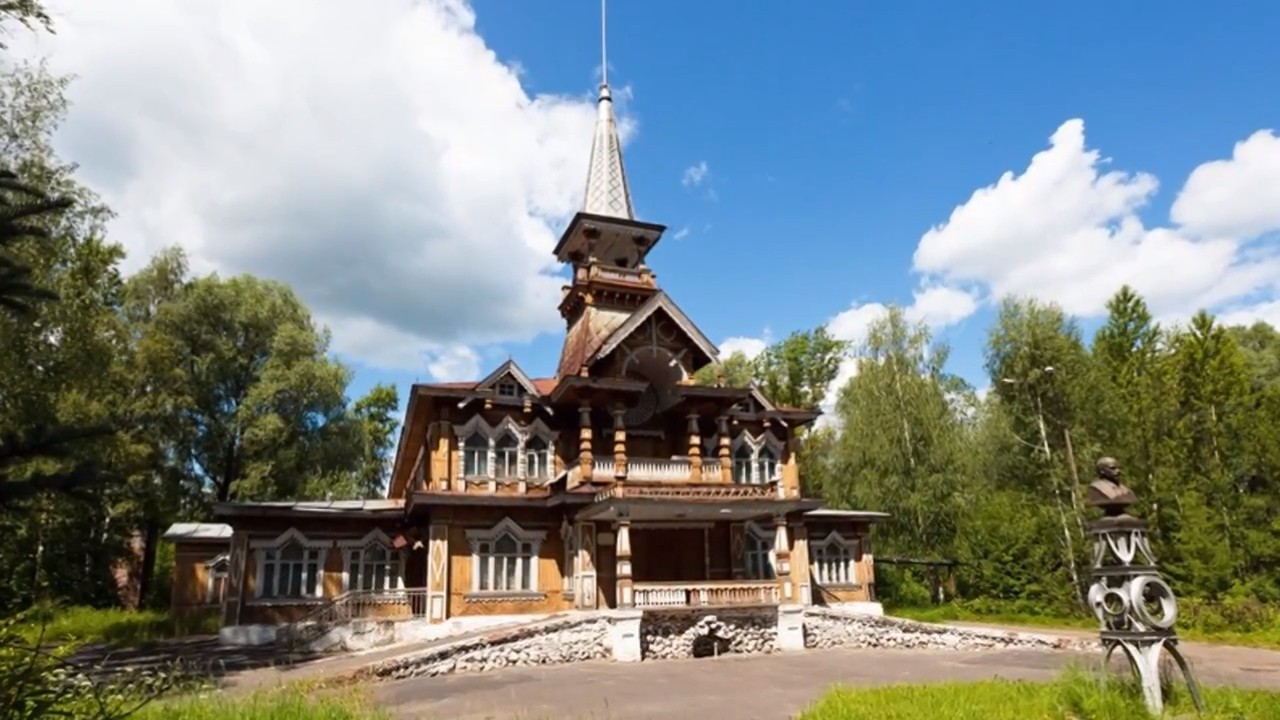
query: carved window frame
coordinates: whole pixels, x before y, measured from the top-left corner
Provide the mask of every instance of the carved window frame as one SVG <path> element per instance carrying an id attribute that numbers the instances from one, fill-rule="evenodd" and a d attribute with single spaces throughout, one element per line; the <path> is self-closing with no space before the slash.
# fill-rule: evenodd
<path id="1" fill-rule="evenodd" d="M 324 598 L 324 580 L 328 549 L 333 544 L 331 540 L 311 540 L 295 528 L 289 528 L 274 539 L 250 541 L 250 546 L 255 552 L 255 575 L 254 600 L 260 603 L 294 604 L 318 602 Z M 282 568 L 299 562 L 304 569 L 300 580 L 302 592 L 297 595 L 278 595 Z M 303 559 L 284 561 L 278 555 L 293 543 L 303 549 Z M 267 563 L 273 564 L 273 592 L 266 595 L 264 578 Z M 315 589 L 311 594 L 304 590 L 314 575 Z M 307 571 L 314 564 L 314 572 Z"/>
<path id="2" fill-rule="evenodd" d="M 766 430 L 758 435 L 753 435 L 745 428 L 731 441 L 731 457 L 733 461 L 733 482 L 741 484 L 766 484 L 781 481 L 785 445 L 783 441 L 775 436 L 771 430 Z M 743 447 L 750 448 L 750 479 L 746 481 L 741 480 L 738 466 L 740 461 L 738 450 Z M 760 456 L 761 450 L 767 448 L 773 456 L 774 466 L 771 476 L 765 478 L 764 463 Z"/>
<path id="3" fill-rule="evenodd" d="M 375 528 L 361 538 L 341 541 L 337 544 L 343 553 L 342 587 L 344 592 L 355 590 L 369 590 L 373 592 L 394 592 L 404 590 L 405 553 L 394 548 L 391 538 L 380 529 Z M 361 576 L 354 579 L 350 576 L 352 564 L 358 564 L 357 577 L 364 572 L 365 566 L 375 564 L 365 558 L 365 554 L 371 547 L 381 547 L 386 553 L 384 577 L 393 580 L 389 587 L 376 587 L 364 588 Z"/>
<path id="4" fill-rule="evenodd" d="M 478 414 L 465 423 L 454 425 L 455 436 L 459 439 L 459 451 L 461 455 L 461 472 L 465 478 L 502 479 L 529 479 L 526 444 L 530 438 L 537 437 L 545 441 L 546 445 L 544 458 L 547 472 L 545 477 L 531 478 L 551 480 L 554 475 L 555 450 L 558 432 L 551 429 L 539 418 L 523 427 L 508 415 L 495 425 L 491 425 Z M 497 444 L 503 437 L 509 435 L 515 439 L 515 474 L 497 475 Z M 487 443 L 488 450 L 483 474 L 467 474 L 466 453 L 477 451 L 466 447 L 467 442 L 477 436 L 483 438 Z"/>
<path id="5" fill-rule="evenodd" d="M 810 543 L 809 549 L 810 571 L 813 582 L 823 587 L 855 587 L 859 585 L 857 570 L 859 540 L 855 538 L 851 540 L 845 537 L 837 531 L 833 531 L 819 541 Z M 829 558 L 824 557 L 832 548 L 836 548 L 835 557 Z"/>
<path id="6" fill-rule="evenodd" d="M 206 570 L 205 597 L 205 605 L 219 605 L 223 603 L 227 595 L 230 563 L 230 553 L 222 553 L 210 559 L 204 563 Z"/>
<path id="7" fill-rule="evenodd" d="M 490 528 L 466 530 L 466 535 L 471 551 L 471 582 L 470 595 L 478 597 L 503 597 L 541 595 L 538 570 L 541 547 L 547 532 L 539 530 L 525 530 L 508 516 Z M 515 554 L 501 556 L 504 566 L 509 562 L 515 562 L 516 588 L 493 589 L 497 586 L 499 557 L 495 551 L 495 544 L 505 536 L 509 536 L 516 542 L 517 550 Z M 526 564 L 528 568 L 528 587 L 520 587 Z M 487 587 L 482 587 L 482 576 L 486 581 Z M 523 547 L 529 545 L 529 553 L 524 552 Z"/>

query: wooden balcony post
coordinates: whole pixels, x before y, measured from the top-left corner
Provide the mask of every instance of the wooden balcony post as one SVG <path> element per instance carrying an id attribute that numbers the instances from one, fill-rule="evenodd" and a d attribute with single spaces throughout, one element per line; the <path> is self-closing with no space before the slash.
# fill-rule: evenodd
<path id="1" fill-rule="evenodd" d="M 807 526 L 802 523 L 793 526 L 794 540 L 794 551 L 790 557 L 794 585 L 797 589 L 797 595 L 800 605 L 812 605 L 812 590 L 810 574 L 809 542 Z"/>
<path id="2" fill-rule="evenodd" d="M 691 465 L 690 482 L 702 482 L 702 467 L 700 431 L 698 423 L 699 417 L 697 413 L 690 413 L 688 417 L 688 453 Z"/>
<path id="3" fill-rule="evenodd" d="M 791 601 L 793 595 L 791 581 L 790 544 L 788 536 L 787 525 L 785 516 L 780 515 L 775 517 L 775 545 L 774 549 L 776 577 L 779 585 L 779 589 L 782 602 L 786 603 Z"/>
<path id="4" fill-rule="evenodd" d="M 619 608 L 629 608 L 634 606 L 630 535 L 630 519 L 624 515 L 618 518 L 615 543 L 616 557 L 616 578 L 617 600 Z"/>
<path id="5" fill-rule="evenodd" d="M 727 415 L 721 415 L 716 418 L 717 425 L 718 457 L 720 468 L 720 482 L 732 483 L 732 467 L 731 444 Z"/>
<path id="6" fill-rule="evenodd" d="M 591 480 L 593 472 L 591 411 L 590 404 L 584 403 L 580 408 L 579 452 L 578 459 L 582 481 L 587 483 Z"/>
<path id="7" fill-rule="evenodd" d="M 428 528 L 427 606 L 428 622 L 433 623 L 443 622 L 448 616 L 448 599 L 449 553 L 448 545 L 449 525 L 439 520 L 433 520 Z"/>
<path id="8" fill-rule="evenodd" d="M 626 432 L 624 420 L 625 408 L 623 404 L 618 402 L 613 411 L 613 432 L 615 469 L 614 473 L 615 479 L 625 479 L 627 475 Z"/>

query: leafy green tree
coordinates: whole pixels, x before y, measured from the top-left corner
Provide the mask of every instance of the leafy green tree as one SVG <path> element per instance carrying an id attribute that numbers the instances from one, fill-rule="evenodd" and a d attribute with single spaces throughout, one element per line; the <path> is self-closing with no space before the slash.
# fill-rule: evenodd
<path id="1" fill-rule="evenodd" d="M 951 557 L 966 508 L 965 479 L 968 474 L 965 421 L 955 406 L 955 394 L 967 390 L 963 383 L 944 372 L 949 348 L 932 342 L 927 325 L 910 323 L 901 308 L 891 307 L 886 315 L 871 325 L 866 342 L 857 351 L 858 372 L 841 391 L 837 405 L 841 434 L 837 452 L 836 479 L 826 488 L 828 496 L 853 506 L 887 511 L 892 517 L 881 531 L 881 546 L 896 554 Z"/>
<path id="2" fill-rule="evenodd" d="M 756 360 L 756 377 L 762 392 L 774 403 L 781 406 L 814 410 L 821 405 L 832 382 L 835 378 L 849 347 L 849 343 L 832 337 L 823 325 L 813 330 L 794 332 L 785 339 L 767 348 Z"/>
<path id="3" fill-rule="evenodd" d="M 701 369 L 694 375 L 694 379 L 697 384 L 705 386 L 715 386 L 722 383 L 727 387 L 748 387 L 755 383 L 756 364 L 743 351 L 736 351 L 724 359 L 706 366 Z"/>

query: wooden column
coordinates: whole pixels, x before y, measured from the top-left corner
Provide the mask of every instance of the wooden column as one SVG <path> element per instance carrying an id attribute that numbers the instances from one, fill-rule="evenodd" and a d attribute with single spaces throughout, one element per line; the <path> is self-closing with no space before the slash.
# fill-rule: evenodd
<path id="1" fill-rule="evenodd" d="M 798 457 L 799 442 L 792 428 L 788 428 L 787 432 L 785 448 L 787 456 L 783 462 L 781 474 L 781 480 L 778 484 L 779 497 L 797 497 L 801 496 L 800 487 Z"/>
<path id="2" fill-rule="evenodd" d="M 427 562 L 427 603 L 428 621 L 432 623 L 442 622 L 448 618 L 448 578 L 450 570 L 448 543 L 449 524 L 433 520 L 429 526 Z"/>
<path id="3" fill-rule="evenodd" d="M 224 594 L 222 612 L 222 627 L 240 625 L 240 611 L 245 592 L 245 574 L 247 562 L 248 546 L 248 534 L 242 531 L 234 531 L 231 539 L 228 572 Z"/>
<path id="4" fill-rule="evenodd" d="M 578 459 L 582 481 L 586 482 L 592 478 L 593 468 L 591 410 L 590 404 L 583 403 L 580 408 L 579 454 Z"/>
<path id="5" fill-rule="evenodd" d="M 792 569 L 793 583 L 799 603 L 803 605 L 812 605 L 812 591 L 810 573 L 810 561 L 808 547 L 808 537 L 807 526 L 801 523 L 791 527 L 794 537 L 794 551 L 790 557 Z"/>
<path id="6" fill-rule="evenodd" d="M 787 603 L 791 602 L 793 597 L 791 579 L 790 546 L 785 516 L 776 516 L 775 521 L 775 545 L 774 550 L 776 575 L 782 602 Z"/>
<path id="7" fill-rule="evenodd" d="M 699 417 L 697 413 L 690 413 L 688 417 L 688 453 L 691 463 L 691 482 L 701 482 L 702 476 L 701 442 L 698 421 Z"/>
<path id="8" fill-rule="evenodd" d="M 618 608 L 628 608 L 634 606 L 630 536 L 630 519 L 624 516 L 617 521 L 615 548 L 616 552 L 616 590 Z"/>
<path id="9" fill-rule="evenodd" d="M 450 486 L 452 464 L 451 459 L 451 449 L 453 429 L 451 423 L 445 420 L 435 422 L 434 439 L 431 449 L 430 458 L 430 472 L 429 483 L 432 488 L 446 492 Z"/>
<path id="10" fill-rule="evenodd" d="M 625 408 L 622 403 L 617 403 L 613 411 L 613 437 L 614 445 L 613 449 L 615 465 L 614 475 L 616 479 L 624 479 L 627 475 L 626 434 L 624 420 Z"/>
<path id="11" fill-rule="evenodd" d="M 574 594 L 576 607 L 583 609 L 595 609 L 597 605 L 597 584 L 596 559 L 597 555 L 596 528 L 595 523 L 578 523 L 575 528 L 578 535 L 578 547 Z"/>
<path id="12" fill-rule="evenodd" d="M 722 415 L 716 418 L 717 425 L 718 457 L 720 468 L 721 482 L 732 483 L 732 469 L 731 440 L 729 434 L 728 416 Z"/>

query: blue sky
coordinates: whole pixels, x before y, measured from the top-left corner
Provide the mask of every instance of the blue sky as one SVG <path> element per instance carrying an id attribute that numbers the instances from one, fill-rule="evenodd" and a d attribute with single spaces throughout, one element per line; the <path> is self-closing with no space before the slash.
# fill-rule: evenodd
<path id="1" fill-rule="evenodd" d="M 1152 295 L 1156 312 L 1171 322 L 1206 304 L 1238 320 L 1279 317 L 1280 139 L 1280 99 L 1271 87 L 1280 64 L 1280 6 L 1269 2 L 1197 3 L 856 2 L 754 3 L 612 0 L 609 10 L 610 77 L 629 127 L 624 157 L 639 217 L 670 227 L 650 261 L 663 286 L 713 340 L 770 338 L 829 321 L 852 339 L 883 302 L 911 305 L 953 346 L 953 369 L 982 387 L 981 348 L 995 298 L 1031 291 L 1064 304 L 1092 328 L 1103 298 L 1125 281 Z M 122 216 L 114 229 L 137 263 L 173 238 L 190 248 L 198 269 L 256 272 L 290 281 L 334 332 L 336 350 L 357 368 L 356 394 L 375 382 L 408 383 L 487 371 L 511 354 L 533 375 L 551 375 L 559 350 L 555 271 L 539 264 L 581 195 L 599 56 L 599 4 L 593 0 L 379 2 L 355 20 L 336 1 L 261 12 L 253 2 L 229 0 L 213 9 L 192 1 L 114 29 L 112 15 L 70 10 L 57 40 L 42 47 L 80 77 L 62 146 Z M 199 164 L 209 183 L 220 169 L 255 186 L 252 203 L 237 196 L 197 205 Z M 370 229 L 341 209 L 403 176 L 394 210 L 374 212 Z M 106 111 L 123 77 L 157 79 L 127 117 Z M 175 92 L 203 86 L 215 117 L 196 120 L 161 89 L 168 80 Z M 108 58 L 113 34 L 131 34 L 136 59 Z M 130 206 L 145 187 L 174 195 L 159 209 Z M 515 186 L 486 196 L 509 161 Z M 205 75 L 174 60 L 208 58 Z M 973 198 L 1008 172 L 1010 185 Z M 916 293 L 944 289 L 927 308 Z M 532 209 L 504 226 L 513 205 Z M 339 185 L 329 197 L 321 187 L 325 174 Z M 146 25 L 166 28 L 163 43 Z"/>

